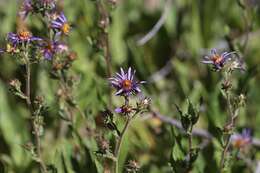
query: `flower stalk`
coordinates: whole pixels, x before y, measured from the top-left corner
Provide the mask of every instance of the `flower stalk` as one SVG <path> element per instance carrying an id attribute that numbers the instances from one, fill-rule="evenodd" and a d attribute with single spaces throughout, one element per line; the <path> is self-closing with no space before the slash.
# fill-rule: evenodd
<path id="1" fill-rule="evenodd" d="M 28 49 L 26 47 L 26 49 L 24 52 L 24 57 L 26 62 L 25 67 L 26 65 L 26 102 L 29 110 L 30 110 L 32 116 L 32 123 L 33 133 L 35 137 L 35 143 L 37 158 L 40 165 L 41 172 L 43 173 L 47 173 L 47 168 L 44 162 L 43 161 L 41 151 L 41 145 L 40 132 L 37 123 L 35 123 L 35 119 L 36 119 L 38 115 L 34 115 L 34 112 L 33 107 L 31 101 L 31 64 L 28 53 Z"/>
<path id="2" fill-rule="evenodd" d="M 150 98 L 144 97 L 140 97 L 138 102 L 136 103 L 136 107 L 134 107 L 130 105 L 130 101 L 131 95 L 134 95 L 141 92 L 140 85 L 141 84 L 145 83 L 145 81 L 138 81 L 134 79 L 135 71 L 131 67 L 125 72 L 122 67 L 120 70 L 120 73 L 115 73 L 117 74 L 113 77 L 109 78 L 109 81 L 112 87 L 113 87 L 117 90 L 116 91 L 115 96 L 120 96 L 124 98 L 124 102 L 122 106 L 115 109 L 115 112 L 122 115 L 122 116 L 126 117 L 126 121 L 123 128 L 121 132 L 117 129 L 116 125 L 115 124 L 114 130 L 118 131 L 118 136 L 113 154 L 114 154 L 115 161 L 114 168 L 114 172 L 117 173 L 119 172 L 119 159 L 122 142 L 125 135 L 130 126 L 131 123 L 134 118 L 140 113 L 140 114 L 148 108 L 150 103 Z"/>
<path id="3" fill-rule="evenodd" d="M 115 161 L 115 172 L 118 173 L 119 171 L 119 156 L 122 143 L 123 138 L 130 125 L 131 119 L 131 117 L 128 117 L 125 124 L 123 129 L 119 136 L 116 144 L 114 153 Z"/>
<path id="4" fill-rule="evenodd" d="M 230 87 L 225 89 L 224 91 L 225 93 L 227 105 L 227 110 L 229 122 L 226 126 L 224 130 L 227 131 L 227 137 L 226 137 L 221 156 L 220 165 L 220 173 L 221 173 L 223 169 L 225 166 L 225 161 L 227 154 L 231 141 L 231 137 L 233 132 L 232 132 L 235 126 L 235 120 L 237 116 L 238 115 L 234 112 L 233 107 L 231 101 L 231 96 L 230 94 L 231 84 Z M 225 74 L 224 83 L 231 80 L 231 71 L 228 70 Z"/>

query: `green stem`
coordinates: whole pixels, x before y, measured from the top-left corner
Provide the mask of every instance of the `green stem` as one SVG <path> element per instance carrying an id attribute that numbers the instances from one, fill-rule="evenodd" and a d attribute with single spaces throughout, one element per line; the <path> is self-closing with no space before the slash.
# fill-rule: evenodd
<path id="1" fill-rule="evenodd" d="M 220 173 L 221 173 L 224 167 L 225 162 L 225 158 L 227 154 L 229 146 L 230 146 L 231 133 L 228 133 L 228 135 L 226 139 L 226 142 L 225 142 L 221 157 L 220 164 Z M 234 118 L 234 116 L 232 107 L 231 102 L 229 91 L 226 91 L 226 96 L 228 108 L 228 112 L 230 120 L 230 123 L 229 123 L 233 129 L 234 123 L 235 116 Z"/>
<path id="2" fill-rule="evenodd" d="M 191 164 L 192 150 L 192 126 L 189 133 L 188 131 L 188 138 L 189 150 L 189 154 L 190 166 Z"/>
<path id="3" fill-rule="evenodd" d="M 33 107 L 31 103 L 31 84 L 30 86 L 31 80 L 31 64 L 29 58 L 28 53 L 29 52 L 25 51 L 24 56 L 25 56 L 26 64 L 26 97 L 27 95 L 26 102 L 29 110 L 30 110 L 32 117 L 34 112 Z M 41 172 L 46 173 L 47 173 L 47 168 L 42 159 L 41 152 L 41 146 L 39 130 L 34 122 L 34 118 L 31 120 L 33 121 L 32 124 L 33 130 L 35 137 L 35 142 L 37 155 L 39 159 L 39 161 Z"/>
<path id="4" fill-rule="evenodd" d="M 27 58 L 26 62 L 27 60 L 26 65 L 26 94 L 27 98 L 26 101 L 29 109 L 31 110 L 31 96 L 30 87 L 31 69 L 31 65 L 27 57 L 26 60 Z M 25 53 L 25 56 L 28 57 L 28 53 Z"/>
<path id="5" fill-rule="evenodd" d="M 122 138 L 123 140 L 124 135 L 129 127 L 130 125 L 130 123 L 132 119 L 131 117 L 128 117 L 123 129 L 116 144 L 114 155 L 116 159 L 115 162 L 115 173 L 118 173 L 119 171 L 119 159 L 120 151 L 122 143 Z"/>

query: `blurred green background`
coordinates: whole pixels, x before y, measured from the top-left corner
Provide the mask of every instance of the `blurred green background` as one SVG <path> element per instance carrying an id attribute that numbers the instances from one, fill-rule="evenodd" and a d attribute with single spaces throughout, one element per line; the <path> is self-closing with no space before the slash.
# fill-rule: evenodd
<path id="1" fill-rule="evenodd" d="M 222 127 L 226 119 L 226 103 L 220 91 L 221 74 L 212 71 L 209 67 L 200 63 L 202 57 L 213 47 L 221 50 L 237 50 L 247 65 L 246 73 L 236 73 L 235 92 L 245 94 L 247 99 L 246 107 L 241 111 L 237 122 L 238 128 L 249 127 L 254 130 L 254 137 L 260 137 L 260 81 L 259 65 L 260 48 L 260 19 L 259 2 L 255 0 L 172 0 L 167 6 L 166 18 L 162 26 L 152 39 L 143 45 L 138 45 L 138 40 L 151 30 L 164 12 L 166 2 L 162 0 L 118 0 L 117 5 L 108 7 L 111 17 L 111 24 L 108 30 L 110 47 L 112 57 L 111 62 L 113 74 L 121 67 L 127 68 L 131 66 L 137 71 L 137 79 L 149 81 L 142 89 L 146 95 L 152 98 L 152 108 L 164 115 L 174 118 L 179 119 L 174 103 L 186 108 L 186 98 L 197 104 L 201 95 L 204 99 L 204 108 L 197 127 L 203 128 L 211 132 L 214 126 Z M 99 15 L 94 1 L 88 0 L 62 0 L 65 14 L 73 26 L 72 31 L 67 41 L 70 48 L 76 52 L 78 57 L 69 73 L 80 77 L 80 82 L 75 88 L 74 94 L 79 105 L 86 115 L 86 119 L 82 120 L 79 114 L 75 113 L 75 129 L 68 129 L 68 124 L 58 115 L 59 107 L 55 95 L 57 88 L 57 82 L 49 78 L 48 62 L 43 62 L 33 67 L 32 88 L 33 95 L 43 95 L 49 108 L 45 116 L 44 135 L 42 139 L 43 158 L 46 163 L 56 167 L 58 172 L 66 173 L 79 172 L 104 172 L 111 163 L 94 153 L 98 150 L 95 133 L 101 133 L 113 144 L 114 139 L 108 130 L 98 127 L 95 123 L 95 118 L 101 110 L 105 109 L 108 103 L 109 89 L 106 72 L 106 65 L 103 53 L 96 44 L 99 31 L 97 25 Z M 30 117 L 24 101 L 12 95 L 8 90 L 8 81 L 15 78 L 20 79 L 24 84 L 24 67 L 18 64 L 11 55 L 0 55 L 0 74 L 0 172 L 17 173 L 39 172 L 37 163 L 32 160 L 29 152 L 21 146 L 32 140 L 29 125 Z M 124 166 L 130 158 L 138 161 L 141 167 L 140 172 L 158 173 L 165 172 L 173 172 L 169 163 L 172 155 L 178 156 L 178 151 L 172 153 L 174 142 L 172 131 L 172 127 L 152 118 L 148 118 L 144 116 L 134 121 L 123 143 L 120 161 L 122 172 L 125 172 Z M 7 32 L 15 32 L 17 24 L 17 12 L 19 5 L 16 0 L 0 0 L 0 46 L 5 48 L 5 40 Z M 213 141 L 200 153 L 192 172 L 216 172 L 221 150 L 220 146 Z M 34 35 L 44 36 L 46 27 L 38 18 L 30 16 L 28 20 L 28 26 Z M 239 160 L 228 170 L 234 172 L 251 172 L 243 161 Z M 257 162 L 260 156 L 256 147 L 247 156 Z M 120 105 L 123 100 L 113 96 L 113 108 Z M 200 138 L 194 138 L 194 145 L 200 143 Z M 118 119 L 119 127 L 122 128 L 122 119 Z M 182 138 L 181 143 L 186 144 L 186 139 Z M 178 130 L 173 130 L 179 135 Z"/>

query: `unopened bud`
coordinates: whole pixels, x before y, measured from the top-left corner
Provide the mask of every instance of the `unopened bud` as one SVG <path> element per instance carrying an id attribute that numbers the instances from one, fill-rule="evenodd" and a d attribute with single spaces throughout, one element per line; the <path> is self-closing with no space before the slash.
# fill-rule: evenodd
<path id="1" fill-rule="evenodd" d="M 21 83 L 18 79 L 14 79 L 10 81 L 9 84 L 12 88 L 13 89 L 17 90 L 15 91 L 20 91 L 21 85 Z"/>
<path id="2" fill-rule="evenodd" d="M 126 170 L 128 173 L 131 173 L 138 172 L 140 168 L 140 166 L 137 161 L 134 160 L 130 160 L 127 165 Z"/>
<path id="3" fill-rule="evenodd" d="M 225 91 L 228 91 L 230 88 L 231 90 L 232 84 L 229 80 L 225 80 L 222 84 L 222 85 L 221 89 Z"/>

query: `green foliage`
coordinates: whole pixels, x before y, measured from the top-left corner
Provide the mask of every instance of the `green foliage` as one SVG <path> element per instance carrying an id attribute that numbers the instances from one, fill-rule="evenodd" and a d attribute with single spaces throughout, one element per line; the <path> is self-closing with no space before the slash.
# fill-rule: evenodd
<path id="1" fill-rule="evenodd" d="M 234 72 L 234 91 L 235 95 L 244 94 L 246 99 L 236 98 L 234 102 L 236 107 L 240 107 L 239 115 L 236 121 L 236 133 L 243 127 L 250 127 L 254 132 L 254 137 L 260 137 L 260 104 L 259 43 L 260 16 L 259 9 L 259 2 L 247 0 L 227 0 L 223 1 L 211 0 L 172 0 L 165 22 L 152 39 L 142 46 L 138 45 L 137 41 L 152 29 L 163 13 L 165 1 L 161 0 L 119 0 L 116 5 L 105 3 L 109 14 L 110 24 L 107 30 L 111 59 L 112 73 L 118 71 L 119 67 L 132 67 L 136 69 L 137 79 L 148 81 L 142 89 L 146 95 L 152 98 L 151 108 L 170 118 L 180 121 L 186 132 L 199 128 L 208 131 L 213 137 L 206 146 L 200 148 L 205 139 L 199 136 L 192 136 L 193 143 L 191 153 L 194 164 L 190 166 L 187 158 L 188 148 L 188 141 L 187 134 L 174 127 L 174 133 L 169 124 L 145 112 L 133 122 L 123 141 L 119 164 L 120 171 L 125 173 L 128 160 L 136 160 L 140 165 L 140 172 L 152 173 L 171 172 L 217 172 L 224 142 L 223 135 L 223 127 L 228 116 L 226 100 L 221 91 L 221 75 L 199 62 L 210 48 L 237 51 L 247 66 L 246 70 L 242 73 Z M 98 25 L 100 15 L 96 7 L 98 0 L 66 0 L 60 2 L 59 8 L 63 9 L 72 25 L 71 35 L 65 39 L 72 50 L 76 52 L 78 57 L 68 71 L 68 78 L 72 76 L 76 78 L 72 83 L 68 80 L 69 92 L 73 97 L 69 100 L 58 98 L 57 95 L 60 84 L 50 73 L 53 64 L 47 62 L 33 63 L 31 84 L 32 88 L 32 97 L 43 96 L 45 105 L 39 109 L 42 117 L 40 125 L 41 131 L 42 157 L 50 172 L 57 173 L 105 172 L 111 168 L 113 161 L 110 156 L 113 152 L 116 140 L 125 122 L 125 118 L 118 115 L 105 117 L 108 124 L 104 124 L 104 117 L 100 116 L 100 112 L 110 107 L 112 112 L 124 100 L 113 95 L 110 103 L 109 96 L 110 88 L 107 79 L 107 67 L 104 55 L 104 50 L 100 45 L 99 35 L 102 29 Z M 24 149 L 35 141 L 32 129 L 30 112 L 25 103 L 26 97 L 23 92 L 25 88 L 25 66 L 17 62 L 12 55 L 3 53 L 0 57 L 1 68 L 0 75 L 0 172 L 13 173 L 36 173 L 40 171 L 34 155 L 34 149 Z M 19 5 L 16 0 L 0 1 L 0 47 L 6 49 L 6 33 L 16 31 L 20 24 L 17 17 Z M 231 172 L 252 172 L 251 168 L 255 171 L 257 162 L 259 158 L 258 148 L 251 146 L 251 150 L 245 152 L 246 161 L 233 154 L 228 156 L 225 169 Z M 46 35 L 48 27 L 41 21 L 40 16 L 30 16 L 26 21 L 33 34 L 39 36 Z M 98 141 L 102 138 L 109 142 L 109 153 L 105 156 L 95 153 L 100 150 Z M 7 85 L 14 79 L 20 81 L 11 88 Z M 176 112 L 174 104 L 178 105 Z M 252 165 L 248 166 L 248 159 Z M 202 96 L 203 102 L 199 103 Z"/>

